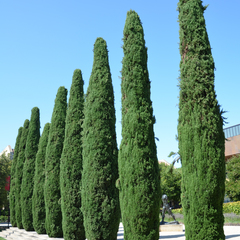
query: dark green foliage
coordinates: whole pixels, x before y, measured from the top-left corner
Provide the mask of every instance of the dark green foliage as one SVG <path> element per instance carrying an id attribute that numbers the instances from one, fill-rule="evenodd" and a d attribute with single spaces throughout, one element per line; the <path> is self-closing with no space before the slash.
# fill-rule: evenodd
<path id="1" fill-rule="evenodd" d="M 48 142 L 46 150 L 45 167 L 45 178 L 44 193 L 46 212 L 46 217 L 45 226 L 48 236 L 54 238 L 58 237 L 62 237 L 62 219 L 61 206 L 60 183 L 60 176 L 59 178 L 60 170 L 60 160 L 63 147 L 64 138 L 65 130 L 65 124 L 67 104 L 67 91 L 64 87 L 60 87 L 57 94 L 53 111 L 49 133 Z"/>
<path id="2" fill-rule="evenodd" d="M 174 169 L 173 166 L 169 166 L 164 164 L 165 163 L 160 163 L 162 164 L 159 164 L 161 179 L 161 187 L 162 195 L 165 194 L 168 196 L 169 203 L 171 203 L 172 207 L 173 207 L 179 203 L 180 203 L 181 193 L 181 177 L 182 179 L 181 173 L 181 169 Z M 161 204 L 162 206 L 162 201 Z"/>
<path id="3" fill-rule="evenodd" d="M 18 156 L 19 151 L 20 141 L 22 133 L 23 127 L 20 127 L 18 131 L 18 135 L 17 136 L 14 150 L 14 154 L 11 169 L 11 178 L 10 195 L 10 207 L 11 225 L 14 227 L 18 226 L 17 225 L 16 216 L 16 212 L 15 195 L 16 189 L 15 185 L 16 177 L 16 168 Z"/>
<path id="4" fill-rule="evenodd" d="M 234 201 L 240 201 L 240 156 L 236 156 L 228 160 L 226 167 L 227 176 L 226 183 L 226 193 L 228 197 Z"/>
<path id="5" fill-rule="evenodd" d="M 63 221 L 62 220 L 63 235 L 65 240 L 70 240 L 74 239 L 79 240 L 85 240 L 85 234 L 83 222 L 83 216 L 81 210 L 81 191 L 82 165 L 82 139 L 81 141 L 82 128 L 81 126 L 83 118 L 83 106 L 84 102 L 83 83 L 81 70 L 75 69 L 73 76 L 72 83 L 66 119 L 66 125 L 64 142 L 63 153 L 62 151 L 60 170 L 61 199 L 61 205 Z"/>
<path id="6" fill-rule="evenodd" d="M 15 176 L 16 176 L 15 180 L 15 201 L 16 205 L 15 206 L 16 216 L 17 226 L 20 230 L 21 229 L 23 228 L 22 219 L 21 201 L 21 197 L 20 195 L 22 180 L 23 172 L 23 168 L 25 160 L 25 151 L 27 139 L 29 128 L 29 121 L 27 118 L 24 123 L 24 124 L 20 141 L 19 145 L 18 158 L 17 160 Z"/>
<path id="7" fill-rule="evenodd" d="M 159 238 L 159 218 L 160 188 L 159 169 L 158 165 L 153 127 L 155 121 L 153 114 L 152 103 L 150 99 L 150 84 L 147 66 L 147 49 L 145 46 L 144 34 L 140 19 L 137 13 L 133 11 L 128 11 L 124 29 L 123 46 L 124 55 L 122 63 L 122 80 L 121 84 L 122 98 L 122 139 L 119 153 L 120 199 L 121 212 L 124 229 L 124 239 L 152 240 Z"/>
<path id="8" fill-rule="evenodd" d="M 26 231 L 32 231 L 34 230 L 32 222 L 33 221 L 32 216 L 32 200 L 34 181 L 33 181 L 35 169 L 35 164 L 36 154 L 38 150 L 38 146 L 40 135 L 40 127 L 39 110 L 36 106 L 32 110 L 31 117 L 29 125 L 29 130 L 26 144 L 25 155 L 25 160 L 23 170 L 22 182 L 21 189 L 21 194 L 20 192 L 21 198 L 22 218 L 22 222 L 23 226 Z"/>
<path id="9" fill-rule="evenodd" d="M 35 168 L 34 183 L 34 187 L 32 199 L 32 204 L 33 224 L 34 230 L 39 234 L 44 234 L 46 233 L 45 224 L 45 216 L 46 218 L 45 209 L 44 193 L 45 173 L 45 161 L 46 149 L 48 141 L 49 131 L 50 127 L 50 123 L 46 123 L 41 137 L 39 143 L 39 147 L 36 156 Z"/>
<path id="10" fill-rule="evenodd" d="M 5 189 L 6 183 L 6 176 L 7 178 L 10 174 L 11 170 L 11 165 L 12 161 L 9 154 L 4 154 L 0 155 L 0 209 L 4 208 L 3 207 L 7 208 L 9 203 L 8 198 L 8 193 Z"/>
<path id="11" fill-rule="evenodd" d="M 88 88 L 84 111 L 83 134 L 83 162 L 82 185 L 82 208 L 84 219 L 84 225 L 87 239 L 92 240 L 112 240 L 117 238 L 117 233 L 119 225 L 120 215 L 118 190 L 115 185 L 115 183 L 118 177 L 117 148 L 115 126 L 115 115 L 113 90 L 106 43 L 102 38 L 97 38 L 94 47 L 94 62 Z"/>
<path id="12" fill-rule="evenodd" d="M 225 175 L 224 144 L 225 140 L 223 130 L 223 121 L 222 112 L 216 98 L 214 87 L 214 63 L 203 14 L 206 7 L 202 7 L 202 0 L 180 0 L 178 5 L 179 9 L 180 41 L 180 52 L 181 56 L 180 69 L 180 94 L 178 127 L 179 147 L 179 152 L 182 164 L 182 202 L 184 213 L 185 231 L 186 239 L 225 239 L 223 228 L 224 219 L 222 209 L 225 187 Z"/>

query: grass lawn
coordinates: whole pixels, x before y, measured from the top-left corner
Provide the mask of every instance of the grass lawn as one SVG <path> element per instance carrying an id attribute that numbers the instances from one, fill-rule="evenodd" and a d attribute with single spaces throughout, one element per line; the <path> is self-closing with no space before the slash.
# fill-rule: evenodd
<path id="1" fill-rule="evenodd" d="M 7 240 L 5 239 L 1 237 L 0 236 L 0 240 Z"/>
<path id="2" fill-rule="evenodd" d="M 225 224 L 239 224 L 240 226 L 240 215 L 237 215 L 233 213 L 226 213 L 224 214 L 225 218 Z"/>

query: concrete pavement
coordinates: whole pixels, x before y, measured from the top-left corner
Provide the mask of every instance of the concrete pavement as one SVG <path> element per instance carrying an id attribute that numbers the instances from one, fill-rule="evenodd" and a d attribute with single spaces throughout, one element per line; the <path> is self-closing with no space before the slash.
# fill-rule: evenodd
<path id="1" fill-rule="evenodd" d="M 35 232 L 28 232 L 22 229 L 19 229 L 14 227 L 10 227 L 10 228 L 0 233 L 0 236 L 8 240 L 10 239 L 13 240 L 65 240 L 62 238 L 49 238 L 48 235 L 44 234 L 39 235 Z M 240 240 L 240 226 L 224 226 L 224 230 L 226 238 L 224 239 L 235 240 Z M 160 238 L 158 239 L 175 240 L 185 240 L 185 233 L 184 231 L 182 232 L 160 232 Z M 124 240 L 124 231 L 122 223 L 120 223 L 117 239 L 120 240 Z"/>

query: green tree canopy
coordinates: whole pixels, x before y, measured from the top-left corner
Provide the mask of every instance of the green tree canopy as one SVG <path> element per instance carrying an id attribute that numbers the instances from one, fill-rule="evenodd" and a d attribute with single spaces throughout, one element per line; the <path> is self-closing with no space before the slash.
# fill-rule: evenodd
<path id="1" fill-rule="evenodd" d="M 5 206 L 5 209 L 8 205 L 7 195 L 7 191 L 5 190 L 6 182 L 6 176 L 7 178 L 10 174 L 11 170 L 12 159 L 11 161 L 10 156 L 3 153 L 4 154 L 0 155 L 0 208 L 2 209 L 3 206 Z"/>
<path id="2" fill-rule="evenodd" d="M 11 179 L 10 196 L 10 211 L 11 223 L 13 227 L 15 227 L 17 226 L 16 215 L 16 201 L 15 197 L 16 191 L 15 185 L 16 177 L 16 168 L 18 156 L 19 150 L 20 141 L 22 133 L 23 127 L 20 127 L 18 131 L 18 135 L 17 136 L 14 150 L 14 154 L 12 163 L 11 172 Z"/>
<path id="3" fill-rule="evenodd" d="M 32 211 L 32 199 L 34 182 L 33 179 L 34 179 L 35 165 L 36 154 L 38 150 L 38 147 L 40 135 L 40 116 L 39 109 L 38 107 L 34 107 L 31 112 L 31 117 L 29 125 L 29 129 L 26 143 L 25 156 L 25 160 L 23 170 L 22 182 L 21 187 L 21 200 L 22 216 L 22 220 L 23 226 L 26 231 L 32 231 L 34 230 L 32 222 L 33 222 Z"/>
<path id="4" fill-rule="evenodd" d="M 123 33 L 123 46 L 124 56 L 122 62 L 122 80 L 121 84 L 122 100 L 122 139 L 119 154 L 119 179 L 118 184 L 120 191 L 120 200 L 122 219 L 124 227 L 124 236 L 126 239 L 151 240 L 159 238 L 159 215 L 160 193 L 160 183 L 159 170 L 156 152 L 156 147 L 153 129 L 153 125 L 155 121 L 153 114 L 152 103 L 150 99 L 150 84 L 147 66 L 147 50 L 145 43 L 143 29 L 140 19 L 137 13 L 132 10 L 128 12 Z"/>
<path id="5" fill-rule="evenodd" d="M 234 201 L 240 201 L 240 155 L 238 156 L 236 156 L 228 160 L 227 164 L 226 165 L 226 171 L 227 175 L 226 182 L 226 193 L 229 198 Z"/>
<path id="6" fill-rule="evenodd" d="M 45 177 L 45 163 L 46 149 L 48 141 L 49 131 L 50 127 L 50 123 L 46 123 L 41 137 L 39 143 L 39 147 L 36 156 L 35 166 L 34 183 L 34 187 L 32 199 L 33 224 L 34 230 L 39 234 L 44 234 L 46 233 L 45 224 L 46 213 L 45 212 L 44 189 Z"/>
<path id="7" fill-rule="evenodd" d="M 17 158 L 16 172 L 15 191 L 15 198 L 16 206 L 15 204 L 16 216 L 17 226 L 20 230 L 21 229 L 23 228 L 22 221 L 22 215 L 21 202 L 21 198 L 20 194 L 22 181 L 23 172 L 23 168 L 25 160 L 25 151 L 27 139 L 29 128 L 29 121 L 27 118 L 24 123 L 24 124 L 20 141 L 19 145 L 18 160 Z"/>
<path id="8" fill-rule="evenodd" d="M 206 7 L 203 6 L 201 0 L 180 0 L 178 4 L 179 16 L 180 52 L 181 56 L 180 69 L 180 86 L 178 130 L 179 146 L 179 152 L 182 164 L 182 204 L 183 208 L 186 239 L 225 239 L 223 228 L 224 219 L 223 212 L 223 203 L 225 188 L 225 163 L 224 148 L 225 140 L 223 130 L 223 123 L 222 112 L 218 103 L 214 87 L 214 63 L 203 14 Z"/>
<path id="9" fill-rule="evenodd" d="M 168 196 L 169 203 L 170 201 L 173 206 L 172 206 L 173 208 L 175 204 L 180 203 L 181 199 L 181 177 L 182 179 L 181 173 L 181 169 L 172 169 L 172 166 L 164 165 L 166 164 L 162 163 L 160 164 L 159 164 L 161 180 L 161 189 L 162 195 L 165 194 Z"/>
<path id="10" fill-rule="evenodd" d="M 61 156 L 60 171 L 61 199 L 61 205 L 63 221 L 62 220 L 63 235 L 65 240 L 85 240 L 85 233 L 83 221 L 83 216 L 81 210 L 81 190 L 82 168 L 82 131 L 83 111 L 84 97 L 83 86 L 84 82 L 83 82 L 81 70 L 76 69 L 73 75 L 67 112 L 65 134 L 63 151 Z"/>
<path id="11" fill-rule="evenodd" d="M 84 219 L 84 225 L 87 239 L 91 240 L 98 239 L 104 240 L 116 239 L 119 225 L 120 216 L 119 199 L 118 190 L 115 185 L 118 175 L 118 166 L 117 157 L 118 152 L 116 140 L 115 123 L 116 119 L 115 114 L 113 88 L 108 58 L 107 45 L 105 41 L 101 38 L 97 38 L 94 45 L 94 59 L 92 71 L 87 92 L 86 100 L 84 108 L 83 137 L 83 163 L 82 186 L 82 207 Z"/>
<path id="12" fill-rule="evenodd" d="M 65 132 L 65 125 L 67 105 L 67 89 L 64 87 L 60 87 L 58 90 L 52 115 L 47 147 L 46 149 L 45 166 L 45 174 L 44 196 L 45 200 L 46 216 L 45 225 L 46 231 L 49 237 L 54 238 L 63 236 L 62 227 L 62 214 L 61 209 L 60 178 L 60 160 L 62 152 Z"/>

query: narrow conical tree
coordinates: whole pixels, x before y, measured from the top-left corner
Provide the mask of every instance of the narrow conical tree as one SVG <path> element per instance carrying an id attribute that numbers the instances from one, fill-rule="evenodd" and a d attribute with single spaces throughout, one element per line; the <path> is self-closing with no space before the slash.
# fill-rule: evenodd
<path id="1" fill-rule="evenodd" d="M 25 160 L 23 170 L 21 189 L 20 195 L 21 195 L 22 220 L 23 226 L 26 231 L 32 231 L 34 230 L 32 222 L 33 221 L 32 216 L 32 200 L 34 181 L 33 181 L 35 169 L 35 162 L 36 154 L 38 149 L 38 145 L 40 136 L 40 123 L 39 108 L 35 107 L 34 106 L 31 113 L 31 117 L 29 125 L 29 130 L 26 144 L 25 155 Z"/>
<path id="2" fill-rule="evenodd" d="M 15 202 L 16 216 L 17 226 L 20 230 L 21 229 L 23 228 L 22 219 L 21 198 L 20 193 L 21 192 L 21 188 L 23 172 L 23 168 L 25 160 L 25 152 L 26 144 L 29 128 L 29 121 L 30 120 L 26 119 L 23 127 L 21 138 L 19 145 L 18 157 L 17 161 L 16 170 L 16 176 L 15 181 L 16 179 L 15 186 Z"/>
<path id="3" fill-rule="evenodd" d="M 152 103 L 150 99 L 150 84 L 147 66 L 147 49 L 145 46 L 144 34 L 140 19 L 137 13 L 131 10 L 127 14 L 124 30 L 123 45 L 124 56 L 122 63 L 122 80 L 121 84 L 122 98 L 122 139 L 119 154 L 119 174 L 120 202 L 123 225 L 124 225 L 124 239 L 153 240 L 159 238 L 159 224 L 160 182 L 159 171 L 153 127 L 155 120 L 153 114 Z"/>
<path id="4" fill-rule="evenodd" d="M 46 216 L 45 211 L 44 190 L 45 176 L 45 161 L 46 149 L 48 141 L 49 131 L 50 127 L 50 123 L 46 123 L 41 137 L 39 142 L 39 146 L 38 151 L 36 155 L 35 169 L 34 182 L 34 187 L 32 201 L 33 226 L 35 231 L 39 234 L 44 234 L 46 233 L 45 224 L 45 220 Z"/>
<path id="5" fill-rule="evenodd" d="M 46 217 L 45 226 L 48 236 L 54 238 L 63 236 L 62 227 L 61 199 L 60 190 L 60 160 L 63 147 L 64 138 L 65 132 L 65 126 L 67 103 L 67 91 L 64 87 L 60 87 L 57 94 L 53 111 L 50 128 L 49 132 L 48 143 L 46 150 L 45 167 L 45 178 L 44 193 L 46 213 Z"/>
<path id="6" fill-rule="evenodd" d="M 17 226 L 16 215 L 16 208 L 15 210 L 16 204 L 15 199 L 16 187 L 15 183 L 16 179 L 16 170 L 18 155 L 19 151 L 19 147 L 22 133 L 23 127 L 20 127 L 18 131 L 18 135 L 17 136 L 14 150 L 14 154 L 11 169 L 11 178 L 10 195 L 10 210 L 11 224 L 14 228 L 15 227 Z"/>
<path id="7" fill-rule="evenodd" d="M 115 126 L 115 115 L 113 90 L 106 42 L 101 38 L 97 38 L 94 47 L 94 62 L 88 88 L 86 100 L 84 108 L 83 137 L 83 164 L 82 187 L 82 207 L 84 219 L 84 225 L 87 239 L 91 240 L 98 239 L 105 240 L 116 239 L 119 225 L 120 214 L 118 189 L 116 188 L 115 183 L 118 177 L 117 148 Z"/>
<path id="8" fill-rule="evenodd" d="M 61 198 L 61 205 L 63 221 L 62 220 L 63 235 L 65 240 L 70 240 L 74 239 L 79 240 L 85 240 L 85 234 L 83 222 L 83 216 L 81 210 L 81 189 L 82 167 L 82 128 L 84 96 L 83 89 L 83 83 L 81 70 L 77 69 L 74 71 L 71 88 L 66 119 L 66 123 L 64 143 L 63 152 L 62 151 L 60 170 Z"/>
<path id="9" fill-rule="evenodd" d="M 182 203 L 184 211 L 184 218 L 186 239 L 225 239 L 223 228 L 224 219 L 223 215 L 222 206 L 224 197 L 225 183 L 224 141 L 222 112 L 216 98 L 214 87 L 214 63 L 203 14 L 206 7 L 203 7 L 201 0 L 180 0 L 178 5 L 179 9 L 180 41 L 180 52 L 181 56 L 180 69 L 180 92 L 179 113 L 178 126 L 179 148 L 182 164 Z"/>

